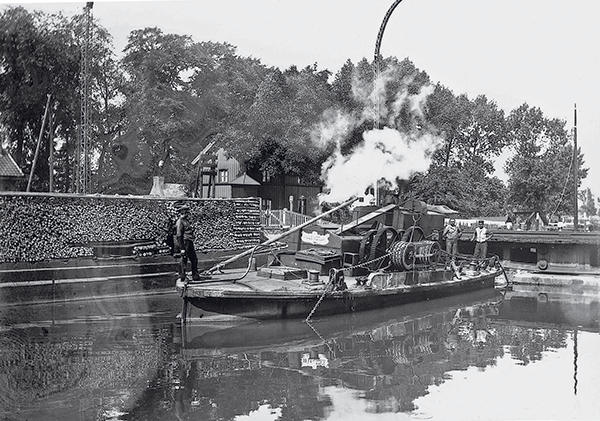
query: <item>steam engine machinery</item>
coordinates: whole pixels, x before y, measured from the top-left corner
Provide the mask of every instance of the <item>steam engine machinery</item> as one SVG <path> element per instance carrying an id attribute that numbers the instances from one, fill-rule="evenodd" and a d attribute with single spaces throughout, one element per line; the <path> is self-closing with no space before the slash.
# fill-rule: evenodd
<path id="1" fill-rule="evenodd" d="M 444 206 L 434 206 L 418 201 L 410 201 L 401 205 L 391 204 L 383 207 L 369 206 L 362 206 L 354 208 L 352 222 L 345 225 L 329 228 L 323 225 L 310 225 L 288 236 L 288 250 L 279 253 L 277 257 L 283 265 L 292 267 L 297 266 L 307 267 L 324 275 L 332 268 L 345 268 L 350 276 L 361 276 L 375 271 L 393 272 L 432 268 L 437 264 L 440 258 L 440 234 L 443 230 L 445 218 L 457 213 Z"/>

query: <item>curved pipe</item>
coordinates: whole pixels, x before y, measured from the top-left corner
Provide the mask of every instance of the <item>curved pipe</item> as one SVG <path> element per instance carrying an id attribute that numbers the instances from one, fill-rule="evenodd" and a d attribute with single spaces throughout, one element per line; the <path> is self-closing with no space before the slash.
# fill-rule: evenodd
<path id="1" fill-rule="evenodd" d="M 396 0 L 388 10 L 385 15 L 379 30 L 376 42 L 375 50 L 374 55 L 374 62 L 378 63 L 381 43 L 384 31 L 388 21 L 395 8 L 400 4 L 402 0 Z"/>
<path id="2" fill-rule="evenodd" d="M 400 4 L 402 0 L 395 0 L 391 7 L 388 10 L 385 15 L 381 25 L 379 31 L 376 42 L 374 56 L 374 61 L 376 68 L 376 82 L 379 78 L 380 72 L 380 68 L 379 55 L 381 43 L 384 31 L 388 21 L 395 8 Z M 379 95 L 377 96 L 376 125 L 376 129 L 379 129 L 380 102 Z"/>

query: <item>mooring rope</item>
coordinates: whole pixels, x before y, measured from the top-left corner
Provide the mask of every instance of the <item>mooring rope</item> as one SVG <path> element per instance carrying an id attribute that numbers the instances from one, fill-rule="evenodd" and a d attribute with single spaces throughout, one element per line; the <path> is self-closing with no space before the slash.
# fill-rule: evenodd
<path id="1" fill-rule="evenodd" d="M 335 275 L 331 276 L 330 274 L 327 284 L 325 285 L 323 293 L 305 320 L 308 323 L 311 318 L 316 311 L 319 306 L 328 293 L 330 292 L 329 287 L 333 282 L 335 278 Z M 336 269 L 338 272 L 343 271 L 341 272 L 353 270 L 360 267 L 367 267 L 371 264 L 380 260 L 384 259 L 390 255 L 390 253 L 387 253 L 373 260 L 357 264 L 352 266 Z"/>
<path id="2" fill-rule="evenodd" d="M 329 285 L 332 283 L 335 276 L 329 276 L 329 278 L 328 282 L 325 286 L 323 293 L 305 320 L 305 322 L 309 324 L 310 325 L 309 321 L 312 316 L 315 312 L 325 297 L 328 292 Z"/>

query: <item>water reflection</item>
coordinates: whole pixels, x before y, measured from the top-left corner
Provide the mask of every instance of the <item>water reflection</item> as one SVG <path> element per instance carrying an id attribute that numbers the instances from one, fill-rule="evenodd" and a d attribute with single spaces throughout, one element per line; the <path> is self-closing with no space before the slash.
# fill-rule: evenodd
<path id="1" fill-rule="evenodd" d="M 216 383 L 221 387 L 211 402 L 211 410 L 218 408 L 218 415 L 225 419 L 257 409 L 251 405 L 266 401 L 274 408 L 281 408 L 283 419 L 324 419 L 332 408 L 331 393 L 334 388 L 352 389 L 356 398 L 365 402 L 365 410 L 372 413 L 413 411 L 415 398 L 425 395 L 430 385 L 444 383 L 446 371 L 474 366 L 484 367 L 493 363 L 503 352 L 494 329 L 488 322 L 488 317 L 497 313 L 502 296 L 493 290 L 449 299 L 345 316 L 332 317 L 316 321 L 311 326 L 301 321 L 277 321 L 256 323 L 193 336 L 193 328 L 185 330 L 186 338 L 181 354 L 187 373 L 193 373 L 185 379 L 188 393 L 182 396 L 181 407 L 186 411 L 201 413 L 207 406 L 193 398 L 206 386 L 207 378 L 218 379 L 210 382 L 213 388 Z M 212 412 L 204 412 L 198 419 L 212 416 Z M 237 398 L 233 401 L 229 398 L 233 392 Z"/>
<path id="2" fill-rule="evenodd" d="M 541 361 L 544 351 L 551 349 L 565 348 L 572 337 L 573 349 L 573 393 L 577 396 L 578 376 L 578 338 L 581 331 L 587 332 L 600 333 L 600 321 L 599 304 L 600 296 L 597 289 L 575 284 L 570 287 L 546 285 L 514 285 L 512 289 L 506 292 L 498 314 L 494 321 L 506 338 L 511 338 L 509 342 L 511 356 L 524 365 L 533 361 Z"/>
<path id="3" fill-rule="evenodd" d="M 174 352 L 173 344 L 176 309 L 180 301 L 174 296 L 142 296 L 110 300 L 106 299 L 23 306 L 0 306 L 0 420 L 56 420 L 94 420 L 117 419 L 126 413 L 122 408 L 133 408 L 148 387 L 170 385 L 164 372 Z"/>
<path id="4" fill-rule="evenodd" d="M 27 308 L 0 308 L 0 418 L 8 420 L 127 420 L 132 419 L 165 420 L 326 420 L 350 410 L 357 414 L 392 414 L 411 418 L 427 417 L 421 403 L 428 394 L 453 380 L 453 373 L 492 369 L 508 358 L 520 366 L 543 361 L 548 351 L 574 347 L 571 363 L 573 393 L 578 394 L 578 331 L 599 333 L 597 294 L 578 291 L 527 288 L 505 292 L 486 291 L 399 307 L 314 320 L 311 325 L 299 320 L 251 323 L 230 327 L 210 322 L 191 324 L 182 329 L 175 317 L 181 305 L 178 295 L 110 301 L 104 300 Z"/>

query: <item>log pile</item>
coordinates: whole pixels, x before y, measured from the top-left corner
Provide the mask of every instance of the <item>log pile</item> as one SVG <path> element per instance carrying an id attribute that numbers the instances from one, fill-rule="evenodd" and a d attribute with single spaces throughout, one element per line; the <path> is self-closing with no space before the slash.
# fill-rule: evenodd
<path id="1" fill-rule="evenodd" d="M 113 243 L 139 241 L 144 242 L 152 241 L 156 245 L 138 251 L 141 256 L 164 252 L 178 215 L 176 209 L 181 201 L 128 197 L 25 194 L 0 194 L 0 263 L 33 262 L 56 259 L 65 259 L 94 256 L 92 245 L 100 243 Z M 196 249 L 201 251 L 220 250 L 234 250 L 255 245 L 260 242 L 260 218 L 258 201 L 251 199 L 189 199 L 184 202 L 191 208 L 190 218 L 196 233 Z"/>

